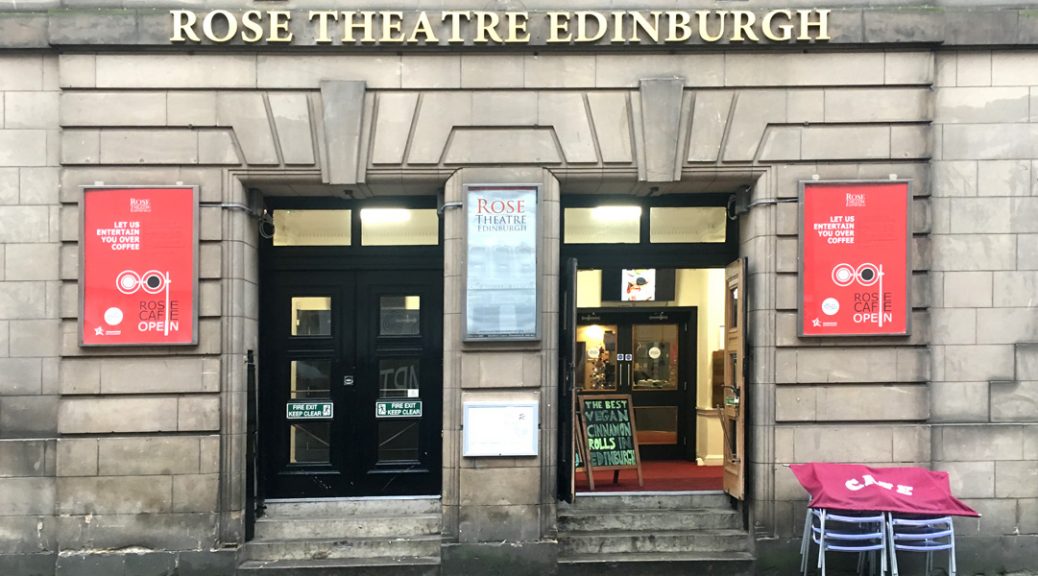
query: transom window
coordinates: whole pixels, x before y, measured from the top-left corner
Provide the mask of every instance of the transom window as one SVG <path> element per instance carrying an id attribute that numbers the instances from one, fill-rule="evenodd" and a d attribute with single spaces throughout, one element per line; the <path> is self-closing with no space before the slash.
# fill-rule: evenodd
<path id="1" fill-rule="evenodd" d="M 378 247 L 439 246 L 440 227 L 437 211 L 434 207 L 415 206 L 402 201 L 400 205 L 382 204 L 370 207 L 351 204 L 352 208 L 324 207 L 308 207 L 301 208 L 276 206 L 271 210 L 273 228 L 272 243 L 274 247 Z"/>
<path id="2" fill-rule="evenodd" d="M 349 246 L 351 242 L 351 210 L 335 210 L 286 209 L 273 211 L 273 222 L 274 226 L 273 245 L 278 247 L 283 246 Z"/>
<path id="3" fill-rule="evenodd" d="M 726 197 L 711 194 L 686 198 L 671 197 L 638 202 L 631 198 L 618 198 L 604 199 L 598 202 L 583 198 L 572 200 L 563 210 L 563 243 L 570 245 L 593 244 L 722 244 L 728 241 L 729 221 L 724 203 Z"/>
<path id="4" fill-rule="evenodd" d="M 723 243 L 726 238 L 727 215 L 725 207 L 652 207 L 649 212 L 649 237 L 651 243 Z"/>

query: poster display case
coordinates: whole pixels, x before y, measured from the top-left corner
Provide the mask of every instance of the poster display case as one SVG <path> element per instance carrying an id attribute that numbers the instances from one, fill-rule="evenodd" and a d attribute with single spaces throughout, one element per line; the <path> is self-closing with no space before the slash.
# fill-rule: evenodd
<path id="1" fill-rule="evenodd" d="M 156 346 L 197 344 L 198 290 L 198 188 L 193 186 L 94 186 L 84 188 L 81 217 L 79 344 L 83 346 Z"/>

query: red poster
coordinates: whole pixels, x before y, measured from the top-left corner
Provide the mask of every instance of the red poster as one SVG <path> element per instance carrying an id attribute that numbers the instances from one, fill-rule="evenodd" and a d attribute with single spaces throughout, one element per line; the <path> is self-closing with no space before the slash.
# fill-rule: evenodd
<path id="1" fill-rule="evenodd" d="M 84 191 L 83 211 L 81 291 L 81 343 L 85 346 L 110 345 L 171 345 L 196 343 L 197 253 L 197 187 L 116 188 L 89 188 Z"/>
<path id="2" fill-rule="evenodd" d="M 909 237 L 908 210 L 910 198 L 907 181 L 843 183 L 809 182 L 804 184 L 801 199 L 801 238 L 800 279 L 801 283 L 800 332 L 802 336 L 867 335 L 904 335 L 909 333 L 910 306 L 908 297 L 910 273 L 908 258 Z"/>

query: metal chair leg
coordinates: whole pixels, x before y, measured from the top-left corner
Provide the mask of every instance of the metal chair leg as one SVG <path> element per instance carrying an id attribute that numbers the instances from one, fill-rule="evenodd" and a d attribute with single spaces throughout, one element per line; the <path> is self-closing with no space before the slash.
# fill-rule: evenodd
<path id="1" fill-rule="evenodd" d="M 826 548 L 825 544 L 826 524 L 826 518 L 827 512 L 823 509 L 821 513 L 820 522 L 820 529 L 821 531 L 819 541 L 819 566 L 821 570 L 821 576 L 826 576 Z"/>
<path id="2" fill-rule="evenodd" d="M 800 571 L 802 575 L 806 576 L 810 554 L 811 532 L 811 518 L 812 512 L 811 508 L 807 508 L 801 546 L 801 562 Z"/>
<path id="3" fill-rule="evenodd" d="M 891 553 L 890 558 L 891 572 L 891 576 L 899 576 L 898 567 L 896 556 L 896 551 L 894 547 L 893 521 L 891 516 L 888 514 L 887 523 L 887 530 L 888 542 Z"/>

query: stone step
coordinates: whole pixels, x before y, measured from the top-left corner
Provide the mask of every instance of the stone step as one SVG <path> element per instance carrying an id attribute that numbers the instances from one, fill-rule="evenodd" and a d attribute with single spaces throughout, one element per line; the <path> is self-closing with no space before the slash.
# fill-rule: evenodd
<path id="1" fill-rule="evenodd" d="M 588 554 L 665 553 L 695 551 L 700 552 L 749 552 L 751 548 L 749 537 L 746 532 L 739 530 L 658 530 L 652 531 L 609 530 L 569 533 L 560 533 L 558 537 L 561 555 Z"/>
<path id="2" fill-rule="evenodd" d="M 684 576 L 695 575 L 738 576 L 753 576 L 755 567 L 753 555 L 747 552 L 697 552 L 663 553 L 578 554 L 559 557 L 558 576 Z"/>
<path id="3" fill-rule="evenodd" d="M 302 561 L 298 560 L 260 561 L 253 560 L 242 563 L 236 570 L 236 576 L 438 576 L 440 571 L 440 561 L 438 557 L 420 557 L 416 558 L 327 559 Z"/>
<path id="4" fill-rule="evenodd" d="M 384 515 L 380 516 L 348 515 L 341 517 L 324 517 L 318 518 L 296 517 L 263 517 L 255 523 L 255 541 L 276 540 L 293 540 L 368 537 L 405 537 L 425 535 L 439 535 L 441 531 L 441 516 L 438 512 L 434 514 Z"/>
<path id="5" fill-rule="evenodd" d="M 724 509 L 646 509 L 610 512 L 596 510 L 570 509 L 559 513 L 559 532 L 572 532 L 618 530 L 699 530 L 742 529 L 742 518 L 735 511 Z"/>
<path id="6" fill-rule="evenodd" d="M 330 559 L 402 559 L 422 557 L 438 558 L 440 554 L 441 535 L 432 535 L 401 538 L 385 537 L 360 537 L 328 539 L 251 541 L 245 544 L 242 557 L 246 560 L 307 560 Z"/>
<path id="7" fill-rule="evenodd" d="M 578 494 L 573 504 L 565 503 L 560 503 L 560 510 L 572 509 L 589 510 L 671 509 L 708 508 L 730 508 L 730 497 L 722 492 L 713 491 L 705 492 L 669 493 L 636 493 L 614 494 Z"/>
<path id="8" fill-rule="evenodd" d="M 440 497 L 381 497 L 377 498 L 356 498 L 266 501 L 263 518 L 341 518 L 353 515 L 384 515 L 439 514 L 441 510 Z"/>

